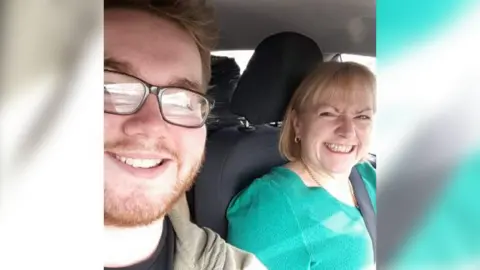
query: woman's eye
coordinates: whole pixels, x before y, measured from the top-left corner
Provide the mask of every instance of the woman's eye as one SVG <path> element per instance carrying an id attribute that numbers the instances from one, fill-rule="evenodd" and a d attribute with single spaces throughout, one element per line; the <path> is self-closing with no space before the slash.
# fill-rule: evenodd
<path id="1" fill-rule="evenodd" d="M 320 116 L 327 117 L 334 116 L 334 114 L 329 112 L 322 112 L 318 115 Z"/>
<path id="2" fill-rule="evenodd" d="M 365 115 L 364 115 L 357 116 L 357 119 L 366 120 L 370 120 L 371 118 L 369 116 Z"/>

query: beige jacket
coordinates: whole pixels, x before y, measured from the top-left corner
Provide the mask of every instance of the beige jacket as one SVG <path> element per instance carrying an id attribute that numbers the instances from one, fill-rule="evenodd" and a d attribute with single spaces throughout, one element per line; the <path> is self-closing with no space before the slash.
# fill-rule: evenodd
<path id="1" fill-rule="evenodd" d="M 262 270 L 267 269 L 254 255 L 238 249 L 227 243 L 217 234 L 208 228 L 201 228 L 190 221 L 190 214 L 185 196 L 182 196 L 169 213 L 168 215 L 171 221 L 176 234 L 176 251 L 174 261 L 174 270 L 235 270 L 239 269 L 254 270 Z"/>

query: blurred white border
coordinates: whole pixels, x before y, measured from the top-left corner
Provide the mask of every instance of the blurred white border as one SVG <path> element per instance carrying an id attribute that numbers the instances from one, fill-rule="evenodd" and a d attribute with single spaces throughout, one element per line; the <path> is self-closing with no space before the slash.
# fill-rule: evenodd
<path id="1" fill-rule="evenodd" d="M 36 77 L 25 77 L 26 83 L 19 83 L 1 110 L 2 133 L 1 144 L 2 148 L 0 194 L 0 269 L 101 269 L 103 265 L 103 254 L 101 242 L 103 238 L 103 102 L 102 94 L 103 72 L 103 31 L 101 25 L 97 25 L 96 30 L 86 37 L 79 36 L 77 41 L 85 45 L 79 58 L 73 58 L 76 67 L 74 76 L 62 89 L 70 93 L 61 105 L 62 109 L 57 116 L 40 120 L 53 123 L 38 149 L 26 149 L 26 154 L 32 158 L 22 169 L 11 163 L 11 157 L 19 151 L 17 142 L 38 135 L 25 133 L 32 125 L 49 96 L 68 72 L 53 68 Z M 100 3 L 97 7 L 98 23 L 104 23 Z M 92 2 L 78 4 L 83 8 L 90 8 Z M 64 40 L 54 40 L 60 44 L 69 44 Z M 41 47 L 37 47 L 37 53 L 42 54 Z M 62 7 L 51 12 L 62 11 Z M 80 10 L 71 11 L 77 15 Z M 32 28 L 28 31 L 35 31 L 39 29 Z"/>

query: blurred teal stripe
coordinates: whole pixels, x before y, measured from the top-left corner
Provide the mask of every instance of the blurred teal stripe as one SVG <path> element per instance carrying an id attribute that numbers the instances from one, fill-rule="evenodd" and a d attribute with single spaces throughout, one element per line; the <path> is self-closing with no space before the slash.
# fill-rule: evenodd
<path id="1" fill-rule="evenodd" d="M 450 266 L 460 263 L 465 263 L 479 259 L 480 253 L 480 146 L 459 158 L 455 170 L 449 175 L 445 175 L 446 187 L 438 192 L 438 196 L 427 206 L 428 212 L 416 221 L 417 226 L 410 229 L 394 257 L 388 269 L 425 269 L 421 266 L 441 265 Z M 377 4 L 377 61 L 380 77 L 387 64 L 394 66 L 397 61 L 422 61 L 418 59 L 408 59 L 408 52 L 416 51 L 419 45 L 433 42 L 448 30 L 452 30 L 452 25 L 464 16 L 473 8 L 478 8 L 480 0 L 379 0 Z M 384 86 L 388 87 L 388 82 L 384 82 Z"/>
<path id="2" fill-rule="evenodd" d="M 392 266 L 393 269 L 409 269 L 414 266 L 431 265 L 450 265 L 460 264 L 476 260 L 480 254 L 480 216 L 478 215 L 480 183 L 480 146 L 477 151 L 464 158 L 448 181 L 445 190 L 439 193 L 440 195 L 424 220 L 408 238 L 402 249 L 397 255 Z"/>
<path id="3" fill-rule="evenodd" d="M 437 34 L 467 11 L 469 7 L 478 4 L 479 0 L 378 0 L 377 5 L 377 63 L 385 63 L 400 56 L 404 52 L 413 48 L 419 42 L 426 42 L 430 40 Z"/>

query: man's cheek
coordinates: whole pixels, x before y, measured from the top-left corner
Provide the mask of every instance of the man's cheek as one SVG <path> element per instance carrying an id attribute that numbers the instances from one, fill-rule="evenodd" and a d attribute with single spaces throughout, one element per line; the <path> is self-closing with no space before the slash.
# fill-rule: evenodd
<path id="1" fill-rule="evenodd" d="M 201 139 L 198 138 L 200 137 L 195 138 L 193 137 L 190 141 L 189 139 L 188 146 L 189 144 L 188 151 L 189 153 L 196 158 L 199 158 L 203 153 L 205 149 L 205 145 L 206 141 Z"/>
<path id="2" fill-rule="evenodd" d="M 206 132 L 205 128 L 202 128 L 198 129 L 194 129 L 188 137 L 189 143 L 190 144 L 194 147 L 198 149 L 202 149 L 205 147 L 206 139 Z"/>
<path id="3" fill-rule="evenodd" d="M 121 131 L 126 119 L 126 116 L 120 116 L 114 115 L 104 114 L 104 137 L 106 138 L 110 137 L 117 136 L 121 133 Z"/>
<path id="4" fill-rule="evenodd" d="M 182 133 L 178 133 L 173 136 L 178 140 L 176 143 L 176 150 L 181 158 L 190 160 L 195 159 L 202 154 L 203 150 L 205 147 L 205 135 L 199 130 L 187 130 Z"/>

